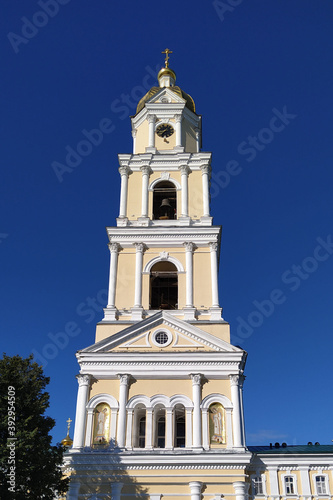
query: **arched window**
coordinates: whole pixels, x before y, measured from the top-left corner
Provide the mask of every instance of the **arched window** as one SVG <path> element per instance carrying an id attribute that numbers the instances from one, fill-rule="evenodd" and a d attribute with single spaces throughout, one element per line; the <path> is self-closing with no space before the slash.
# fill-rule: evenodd
<path id="1" fill-rule="evenodd" d="M 208 415 L 209 430 L 210 444 L 225 444 L 226 442 L 225 417 L 225 413 L 222 404 L 218 403 L 214 403 L 209 406 Z"/>
<path id="2" fill-rule="evenodd" d="M 176 266 L 170 262 L 164 261 L 156 263 L 152 268 L 150 274 L 150 309 L 177 309 L 178 305 L 178 279 Z"/>
<path id="3" fill-rule="evenodd" d="M 99 403 L 96 407 L 94 411 L 93 436 L 92 444 L 97 446 L 106 444 L 109 442 L 110 422 L 110 408 L 108 404 L 104 403 Z"/>
<path id="4" fill-rule="evenodd" d="M 156 184 L 153 190 L 153 219 L 160 220 L 168 220 L 177 218 L 177 210 L 176 189 L 173 183 L 169 181 L 161 181 Z"/>
<path id="5" fill-rule="evenodd" d="M 185 446 L 186 427 L 185 414 L 185 409 L 183 405 L 177 403 L 174 410 L 174 430 L 175 428 L 174 437 L 174 446 L 177 448 L 184 448 Z"/>
<path id="6" fill-rule="evenodd" d="M 134 412 L 134 416 L 133 439 L 133 447 L 145 448 L 146 430 L 146 408 L 141 404 L 135 408 Z"/>
<path id="7" fill-rule="evenodd" d="M 166 427 L 165 408 L 160 406 L 155 408 L 154 412 L 155 418 L 155 437 L 154 441 L 156 449 L 157 448 L 165 448 Z"/>

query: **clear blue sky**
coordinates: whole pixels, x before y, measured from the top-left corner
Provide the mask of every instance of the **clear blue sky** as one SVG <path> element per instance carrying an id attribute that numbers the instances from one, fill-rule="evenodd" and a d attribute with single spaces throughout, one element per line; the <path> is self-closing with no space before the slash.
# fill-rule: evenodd
<path id="1" fill-rule="evenodd" d="M 196 100 L 197 112 L 203 115 L 203 150 L 213 152 L 212 212 L 215 224 L 223 224 L 220 272 L 220 293 L 224 318 L 230 322 L 234 341 L 248 352 L 244 400 L 248 444 L 266 444 L 277 441 L 298 444 L 312 442 L 330 443 L 333 438 L 332 422 L 332 251 L 332 160 L 333 6 L 331 1 L 300 0 L 275 2 L 226 0 L 217 10 L 212 1 L 184 0 L 177 4 L 153 1 L 101 2 L 58 0 L 58 4 L 32 1 L 10 0 L 2 5 L 1 28 L 1 172 L 0 177 L 1 347 L 7 354 L 27 356 L 32 350 L 42 353 L 52 336 L 72 327 L 77 336 L 67 337 L 69 345 L 51 349 L 45 372 L 51 377 L 49 414 L 56 419 L 54 440 L 64 438 L 67 417 L 75 418 L 78 366 L 74 352 L 93 343 L 96 322 L 101 320 L 108 278 L 109 256 L 105 226 L 114 225 L 119 203 L 118 153 L 131 153 L 130 115 L 134 112 L 133 100 L 140 99 L 143 85 L 155 85 L 152 73 L 164 60 L 160 53 L 166 46 L 173 50 L 171 66 L 177 73 L 177 83 Z M 66 147 L 75 149 L 85 137 L 82 131 L 97 128 L 104 118 L 112 121 L 100 144 L 92 146 L 59 181 L 52 166 L 56 161 L 65 165 Z M 49 14 L 40 14 L 42 4 Z"/>

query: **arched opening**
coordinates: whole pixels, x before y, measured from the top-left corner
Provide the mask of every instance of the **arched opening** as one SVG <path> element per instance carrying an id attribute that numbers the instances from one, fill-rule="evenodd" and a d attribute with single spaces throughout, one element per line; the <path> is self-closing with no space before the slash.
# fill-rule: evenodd
<path id="1" fill-rule="evenodd" d="M 110 418 L 111 414 L 109 405 L 105 403 L 101 403 L 96 406 L 94 411 L 93 428 L 93 433 L 92 444 L 97 446 L 106 444 L 109 442 L 110 422 Z"/>
<path id="2" fill-rule="evenodd" d="M 174 410 L 174 430 L 175 428 L 174 437 L 174 446 L 177 448 L 185 448 L 186 432 L 185 409 L 183 405 L 177 403 Z"/>
<path id="3" fill-rule="evenodd" d="M 163 406 L 159 406 L 154 409 L 155 420 L 155 430 L 154 443 L 156 448 L 165 448 L 166 434 L 166 423 L 165 408 Z"/>
<path id="4" fill-rule="evenodd" d="M 134 413 L 133 439 L 133 447 L 141 448 L 145 448 L 146 440 L 146 409 L 144 405 L 140 404 L 135 408 Z"/>
<path id="5" fill-rule="evenodd" d="M 177 218 L 177 203 L 176 188 L 172 182 L 168 181 L 161 181 L 156 184 L 153 190 L 153 219 L 158 220 L 171 220 Z"/>
<path id="6" fill-rule="evenodd" d="M 208 414 L 209 420 L 209 430 L 210 444 L 225 444 L 226 442 L 225 413 L 223 406 L 219 403 L 214 403 L 209 406 Z"/>
<path id="7" fill-rule="evenodd" d="M 150 274 L 150 309 L 177 309 L 178 305 L 178 281 L 177 268 L 172 262 L 162 261 L 156 263 L 152 268 Z"/>

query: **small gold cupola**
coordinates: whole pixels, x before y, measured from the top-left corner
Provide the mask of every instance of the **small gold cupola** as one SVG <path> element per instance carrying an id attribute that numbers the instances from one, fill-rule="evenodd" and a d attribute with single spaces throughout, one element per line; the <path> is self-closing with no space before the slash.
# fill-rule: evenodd
<path id="1" fill-rule="evenodd" d="M 72 446 L 73 442 L 69 435 L 69 433 L 70 425 L 72 421 L 70 418 L 66 421 L 67 423 L 67 434 L 65 438 L 61 441 L 61 443 L 64 447 L 69 448 Z"/>
<path id="2" fill-rule="evenodd" d="M 169 67 L 169 54 L 174 53 L 167 48 L 161 53 L 166 55 L 165 62 L 165 67 L 160 70 L 158 74 L 158 79 L 159 85 L 161 88 L 166 87 L 173 87 L 175 84 L 176 79 L 176 75 L 174 71 L 170 68 Z"/>

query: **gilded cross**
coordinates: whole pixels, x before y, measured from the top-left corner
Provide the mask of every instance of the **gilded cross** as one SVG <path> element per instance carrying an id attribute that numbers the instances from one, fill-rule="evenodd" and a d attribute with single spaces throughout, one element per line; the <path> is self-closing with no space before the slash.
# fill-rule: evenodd
<path id="1" fill-rule="evenodd" d="M 68 425 L 68 434 L 69 432 L 69 431 L 72 420 L 69 418 L 66 422 Z"/>
<path id="2" fill-rule="evenodd" d="M 169 54 L 173 53 L 173 51 L 170 51 L 167 47 L 164 52 L 163 50 L 162 53 L 162 54 L 166 54 L 165 63 L 165 67 L 168 68 L 169 66 Z"/>

